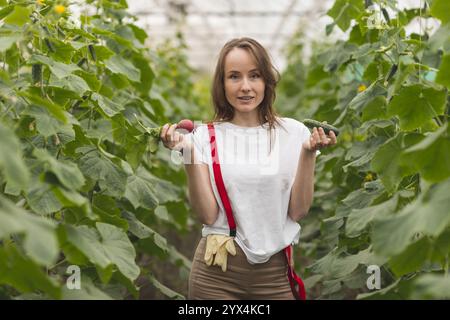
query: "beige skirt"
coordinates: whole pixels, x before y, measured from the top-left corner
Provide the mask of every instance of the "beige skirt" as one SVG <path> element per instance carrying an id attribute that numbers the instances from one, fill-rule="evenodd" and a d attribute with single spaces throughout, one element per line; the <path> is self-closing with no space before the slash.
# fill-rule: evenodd
<path id="1" fill-rule="evenodd" d="M 204 236 L 198 244 L 193 261 L 189 281 L 188 299 L 240 300 L 244 299 L 265 300 L 294 300 L 287 276 L 287 263 L 284 251 L 281 251 L 272 256 L 266 263 L 254 264 L 250 264 L 241 248 L 236 244 L 236 256 L 228 255 L 227 271 L 223 272 L 219 266 L 207 266 L 204 260 L 205 249 L 206 245 L 206 239 Z"/>

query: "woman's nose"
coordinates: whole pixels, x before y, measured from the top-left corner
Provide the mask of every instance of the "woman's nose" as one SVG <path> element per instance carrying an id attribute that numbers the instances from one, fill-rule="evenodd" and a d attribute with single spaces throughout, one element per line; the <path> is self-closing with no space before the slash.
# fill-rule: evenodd
<path id="1" fill-rule="evenodd" d="M 241 88 L 242 91 L 246 92 L 251 90 L 251 88 L 249 80 L 245 77 L 244 76 Z"/>

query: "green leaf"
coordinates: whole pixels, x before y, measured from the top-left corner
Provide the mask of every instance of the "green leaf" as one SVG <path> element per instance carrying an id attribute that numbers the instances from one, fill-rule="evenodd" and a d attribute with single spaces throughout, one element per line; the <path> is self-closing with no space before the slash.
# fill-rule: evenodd
<path id="1" fill-rule="evenodd" d="M 133 281 L 139 276 L 140 270 L 135 262 L 136 254 L 135 249 L 124 231 L 112 225 L 98 222 L 96 225 L 97 229 L 92 228 L 85 226 L 66 226 L 68 241 L 85 254 L 91 262 L 103 269 L 107 268 L 110 264 L 114 264 L 124 276 Z"/>
<path id="2" fill-rule="evenodd" d="M 129 227 L 127 220 L 123 219 L 121 215 L 121 211 L 119 210 L 118 205 L 116 199 L 100 194 L 96 194 L 93 198 L 93 208 L 95 213 L 100 217 L 101 221 L 110 224 L 114 225 L 126 231 L 130 228 Z"/>
<path id="3" fill-rule="evenodd" d="M 417 134 L 408 135 L 406 140 L 404 133 L 400 133 L 388 140 L 381 146 L 379 148 L 373 157 L 371 164 L 371 170 L 377 172 L 380 176 L 383 183 L 387 190 L 392 191 L 396 189 L 402 178 L 415 172 L 410 168 L 409 163 L 406 164 L 402 163 L 401 159 L 402 154 L 401 151 L 420 140 L 421 136 Z"/>
<path id="4" fill-rule="evenodd" d="M 66 113 L 62 107 L 46 99 L 44 99 L 32 93 L 26 92 L 18 92 L 18 95 L 20 95 L 29 99 L 31 103 L 40 107 L 46 108 L 55 118 L 59 120 L 65 124 L 68 122 L 68 117 Z"/>
<path id="5" fill-rule="evenodd" d="M 431 243 L 427 237 L 423 237 L 423 238 L 412 244 L 408 246 L 409 247 L 400 254 L 394 257 L 388 262 L 393 272 L 399 277 L 412 272 L 419 271 L 421 266 L 426 262 L 431 250 Z"/>
<path id="6" fill-rule="evenodd" d="M 92 280 L 82 275 L 81 278 L 81 289 L 68 290 L 67 286 L 63 286 L 62 293 L 62 299 L 65 300 L 114 300 L 110 295 L 96 287 L 92 282 Z"/>
<path id="7" fill-rule="evenodd" d="M 74 74 L 78 75 L 81 78 L 86 82 L 92 92 L 98 92 L 101 86 L 101 82 L 98 79 L 96 75 L 97 74 L 90 73 L 83 70 L 79 70 L 74 72 Z"/>
<path id="8" fill-rule="evenodd" d="M 30 214 L 23 209 L 15 205 L 8 199 L 0 195 L 0 238 L 4 239 L 12 234 L 21 233 L 25 234 L 24 246 L 26 253 L 36 262 L 43 265 L 50 265 L 54 263 L 58 255 L 58 246 L 55 231 L 55 224 L 50 220 Z"/>
<path id="9" fill-rule="evenodd" d="M 450 139 L 448 131 L 448 122 L 443 127 L 432 133 L 428 134 L 428 136 L 420 142 L 404 151 L 401 159 L 402 163 L 411 166 L 420 172 L 427 181 L 434 182 L 438 182 L 444 180 L 450 176 Z"/>
<path id="10" fill-rule="evenodd" d="M 51 278 L 47 276 L 46 272 L 31 260 L 21 254 L 18 249 L 13 246 L 2 246 L 0 249 L 0 273 L 0 285 L 5 284 L 11 286 L 19 291 L 24 293 L 31 292 L 42 291 L 46 293 L 54 299 L 59 299 L 61 295 L 60 289 L 57 283 Z"/>
<path id="11" fill-rule="evenodd" d="M 90 203 L 88 199 L 77 192 L 63 189 L 64 188 L 54 188 L 53 191 L 56 196 L 65 208 L 71 207 L 75 207 L 83 212 L 85 216 L 93 220 L 97 217 L 92 213 L 92 209 Z"/>
<path id="12" fill-rule="evenodd" d="M 101 155 L 96 151 L 94 152 L 86 153 L 78 160 L 79 167 L 85 177 L 88 177 L 95 181 L 98 181 L 100 187 L 104 192 L 104 194 L 113 196 L 120 197 L 124 194 L 128 175 L 119 167 L 109 159 Z"/>
<path id="13" fill-rule="evenodd" d="M 82 120 L 81 125 L 85 131 L 87 138 L 96 139 L 103 141 L 109 141 L 113 143 L 115 142 L 112 136 L 111 132 L 112 130 L 111 123 L 110 119 L 100 118 L 96 120 L 91 120 L 89 124 L 89 119 Z"/>
<path id="14" fill-rule="evenodd" d="M 71 74 L 66 77 L 62 79 L 54 79 L 52 78 L 49 84 L 49 85 L 58 87 L 70 90 L 77 93 L 79 97 L 83 96 L 86 91 L 90 90 L 90 88 L 83 78 L 73 74 Z"/>
<path id="15" fill-rule="evenodd" d="M 130 86 L 130 83 L 127 77 L 121 74 L 112 74 L 110 77 L 110 79 L 115 89 L 123 89 Z"/>
<path id="16" fill-rule="evenodd" d="M 114 52 L 109 49 L 105 46 L 101 46 L 95 45 L 93 46 L 95 51 L 97 60 L 100 61 L 106 60 L 115 54 L 114 53 Z"/>
<path id="17" fill-rule="evenodd" d="M 423 125 L 430 119 L 439 115 L 443 114 L 446 102 L 446 89 L 438 90 L 434 88 L 424 86 L 420 84 L 414 84 L 416 85 L 405 86 L 400 90 L 398 95 L 394 96 L 388 107 L 388 115 L 391 116 L 398 115 L 400 119 L 400 126 L 402 130 L 413 130 Z"/>
<path id="18" fill-rule="evenodd" d="M 450 227 L 440 234 L 440 236 L 433 241 L 433 246 L 431 255 L 430 260 L 434 262 L 440 263 L 441 265 L 445 265 L 447 257 L 450 255 Z"/>
<path id="19" fill-rule="evenodd" d="M 170 250 L 167 244 L 167 240 L 162 236 L 158 233 L 138 220 L 133 213 L 132 213 L 126 211 L 122 213 L 124 218 L 128 221 L 129 225 L 129 231 L 140 239 L 146 239 L 151 237 L 154 243 L 161 249 L 166 253 L 170 251 Z"/>
<path id="20" fill-rule="evenodd" d="M 359 294 L 356 298 L 357 300 L 372 299 L 378 299 L 382 300 L 395 299 L 390 296 L 391 292 L 398 288 L 398 284 L 400 283 L 401 279 L 402 278 L 400 278 L 388 286 L 379 290 L 377 290 L 373 292 Z"/>
<path id="21" fill-rule="evenodd" d="M 128 24 L 127 26 L 133 31 L 134 35 L 139 41 L 141 44 L 145 44 L 145 41 L 148 36 L 146 32 L 142 29 L 137 26 L 132 24 Z"/>
<path id="22" fill-rule="evenodd" d="M 113 274 L 114 269 L 112 264 L 109 265 L 109 266 L 104 269 L 100 268 L 96 266 L 96 270 L 102 283 L 106 284 L 110 281 Z"/>
<path id="23" fill-rule="evenodd" d="M 136 286 L 134 282 L 129 279 L 119 272 L 115 272 L 112 277 L 114 282 L 123 285 L 123 287 L 127 289 L 128 291 L 136 300 L 139 299 L 139 287 Z"/>
<path id="24" fill-rule="evenodd" d="M 349 150 L 346 155 L 345 160 L 349 160 L 355 158 L 357 159 L 349 163 L 348 163 L 342 167 L 345 173 L 347 172 L 349 167 L 360 167 L 364 165 L 369 163 L 372 159 L 375 153 L 378 149 L 380 145 L 384 142 L 385 138 L 380 136 L 379 137 L 375 137 L 366 141 L 362 142 L 358 141 L 354 143 L 353 148 Z"/>
<path id="25" fill-rule="evenodd" d="M 158 200 L 156 196 L 152 186 L 149 182 L 142 178 L 137 175 L 133 175 L 128 177 L 127 184 L 125 192 L 125 196 L 131 203 L 135 209 L 140 207 L 150 209 L 154 209 L 158 204 Z"/>
<path id="26" fill-rule="evenodd" d="M 12 4 L 8 5 L 7 4 L 6 0 L 0 0 L 0 7 L 1 5 L 2 9 L 0 9 L 0 20 L 1 20 L 8 15 L 14 10 L 15 5 Z"/>
<path id="27" fill-rule="evenodd" d="M 180 201 L 180 196 L 181 188 L 173 184 L 172 182 L 158 178 L 153 175 L 142 167 L 139 167 L 136 174 L 150 183 L 156 195 L 159 204 L 164 204 L 168 202 L 175 201 Z"/>
<path id="28" fill-rule="evenodd" d="M 166 296 L 171 299 L 182 300 L 186 299 L 185 298 L 182 294 L 176 292 L 164 285 L 160 282 L 152 275 L 150 274 L 148 277 L 153 286 L 154 286 L 162 293 Z"/>
<path id="29" fill-rule="evenodd" d="M 374 119 L 388 119 L 387 115 L 386 114 L 386 110 L 387 102 L 385 97 L 383 96 L 377 96 L 368 102 L 365 106 L 362 113 L 362 121 L 366 121 Z"/>
<path id="30" fill-rule="evenodd" d="M 126 145 L 126 160 L 130 165 L 134 171 L 139 167 L 144 158 L 144 155 L 147 148 L 146 141 L 147 143 L 147 139 L 145 135 L 137 136 L 139 137 L 132 136 L 130 131 L 125 127 L 119 127 L 117 122 L 113 122 L 113 127 L 116 129 L 113 134 L 116 141 L 121 141 L 122 145 Z"/>
<path id="31" fill-rule="evenodd" d="M 446 54 L 442 59 L 442 61 L 440 67 L 439 66 L 439 71 L 436 78 L 436 82 L 441 84 L 445 86 L 449 89 L 450 89 L 450 54 Z"/>
<path id="32" fill-rule="evenodd" d="M 155 77 L 155 75 L 149 64 L 147 60 L 139 56 L 137 56 L 133 58 L 134 65 L 140 70 L 141 78 L 139 82 L 137 84 L 137 88 L 144 94 L 148 94 L 149 91 L 151 87 Z"/>
<path id="33" fill-rule="evenodd" d="M 335 23 L 338 25 L 341 30 L 345 32 L 350 26 L 351 19 L 357 19 L 363 14 L 364 10 L 364 6 L 363 1 L 359 0 L 336 0 L 333 6 L 327 13 L 330 17 L 334 18 Z"/>
<path id="34" fill-rule="evenodd" d="M 78 70 L 82 70 L 75 64 L 68 64 L 56 61 L 45 56 L 39 55 L 32 55 L 30 59 L 30 63 L 41 63 L 47 65 L 52 73 L 59 79 L 61 79 L 65 78 L 75 71 Z"/>
<path id="35" fill-rule="evenodd" d="M 450 299 L 450 277 L 444 275 L 434 274 L 424 274 L 419 277 L 414 281 L 412 290 L 411 291 L 411 299 Z"/>
<path id="36" fill-rule="evenodd" d="M 344 217 L 348 216 L 352 209 L 360 209 L 366 207 L 377 197 L 384 191 L 384 187 L 379 180 L 378 180 L 367 183 L 365 187 L 353 191 L 348 194 L 341 202 L 336 209 L 336 217 Z"/>
<path id="37" fill-rule="evenodd" d="M 450 21 L 450 2 L 446 0 L 433 0 L 433 2 L 431 6 L 431 14 L 435 17 L 441 20 L 442 24 L 444 24 Z"/>
<path id="38" fill-rule="evenodd" d="M 84 42 L 76 41 L 68 41 L 68 43 L 70 43 L 70 44 L 75 50 L 79 50 L 84 47 L 88 46 L 88 43 Z"/>
<path id="39" fill-rule="evenodd" d="M 22 35 L 18 33 L 12 33 L 14 34 L 4 35 L 0 35 L 0 52 L 4 52 L 8 50 L 11 46 L 22 38 Z"/>
<path id="40" fill-rule="evenodd" d="M 38 159 L 45 164 L 44 170 L 54 173 L 63 186 L 69 189 L 77 190 L 83 186 L 85 182 L 85 178 L 83 176 L 81 172 L 76 164 L 68 161 L 62 160 L 58 160 L 53 157 L 44 149 L 39 149 L 37 148 L 33 150 L 33 155 Z"/>
<path id="41" fill-rule="evenodd" d="M 92 100 L 97 102 L 102 111 L 109 117 L 112 117 L 117 114 L 124 110 L 125 110 L 123 106 L 106 97 L 96 93 L 93 93 L 91 97 Z"/>
<path id="42" fill-rule="evenodd" d="M 369 104 L 373 102 L 373 100 L 377 98 L 386 94 L 386 90 L 381 86 L 379 85 L 378 81 L 373 82 L 368 88 L 355 96 L 350 102 L 348 106 L 350 109 L 355 110 L 358 112 L 360 112 Z"/>
<path id="43" fill-rule="evenodd" d="M 48 52 L 49 56 L 56 60 L 63 62 L 67 64 L 70 64 L 73 56 L 75 54 L 76 50 L 70 43 L 71 42 L 64 42 L 56 38 L 52 37 L 51 42 L 55 52 Z"/>
<path id="44" fill-rule="evenodd" d="M 21 6 L 19 5 L 15 5 L 13 11 L 5 18 L 4 22 L 10 24 L 21 26 L 30 21 L 30 16 L 31 12 L 30 8 Z"/>
<path id="45" fill-rule="evenodd" d="M 29 115 L 35 118 L 37 131 L 45 138 L 58 134 L 59 137 L 62 138 L 62 136 L 68 137 L 68 141 L 74 140 L 75 134 L 71 123 L 64 124 L 62 121 L 55 117 L 49 112 L 47 108 L 43 108 L 33 105 L 32 105 L 26 110 L 24 110 L 23 115 Z"/>
<path id="46" fill-rule="evenodd" d="M 28 189 L 25 196 L 29 205 L 33 211 L 41 215 L 48 215 L 52 213 L 56 212 L 62 209 L 63 207 L 62 203 L 59 201 L 57 196 L 52 191 L 53 187 L 45 183 L 39 182 L 35 182 L 29 190 Z"/>
<path id="47" fill-rule="evenodd" d="M 135 67 L 132 63 L 117 55 L 116 55 L 105 61 L 105 63 L 106 67 L 112 72 L 122 74 L 132 81 L 137 82 L 141 81 L 140 80 L 140 70 Z"/>
<path id="48" fill-rule="evenodd" d="M 346 225 L 346 235 L 349 237 L 355 237 L 359 236 L 364 229 L 370 224 L 375 217 L 383 217 L 388 215 L 394 212 L 396 208 L 398 200 L 398 196 L 397 194 L 389 200 L 376 205 L 360 209 L 353 209 L 350 213 L 347 220 Z"/>
<path id="49" fill-rule="evenodd" d="M 8 183 L 21 188 L 21 189 L 25 189 L 28 184 L 30 176 L 29 172 L 22 157 L 21 146 L 20 142 L 15 135 L 13 131 L 8 128 L 1 123 L 0 124 L 0 143 L 1 147 L 0 158 L 0 169 L 5 178 Z"/>
<path id="50" fill-rule="evenodd" d="M 371 250 L 371 248 L 367 248 L 367 249 L 359 251 L 357 254 L 340 257 L 342 250 L 338 249 L 333 250 L 313 264 L 307 268 L 312 270 L 311 271 L 315 273 L 322 274 L 328 278 L 338 278 L 343 277 L 353 272 L 357 268 L 359 264 L 365 265 L 376 264 L 380 264 L 382 261 L 380 257 L 375 256 Z"/>
<path id="51" fill-rule="evenodd" d="M 372 240 L 374 251 L 382 255 L 387 256 L 397 255 L 403 252 L 409 244 L 413 242 L 413 237 L 417 232 L 421 232 L 426 235 L 436 237 L 443 231 L 450 222 L 450 216 L 447 211 L 450 206 L 450 199 L 448 196 L 448 190 L 450 190 L 450 180 L 437 184 L 432 187 L 426 192 L 422 194 L 415 201 L 403 208 L 400 212 L 393 216 L 374 221 Z"/>
<path id="52" fill-rule="evenodd" d="M 375 60 L 370 64 L 369 64 L 364 72 L 363 77 L 363 79 L 368 81 L 373 82 L 382 77 L 388 72 L 391 66 L 387 61 L 382 60 L 382 61 Z"/>
<path id="53" fill-rule="evenodd" d="M 154 212 L 156 217 L 157 217 L 161 220 L 166 221 L 170 221 L 170 219 L 167 208 L 164 206 L 159 206 L 155 208 Z"/>
<path id="54" fill-rule="evenodd" d="M 324 64 L 325 65 L 323 69 L 326 72 L 335 72 L 344 64 L 350 60 L 355 52 L 358 48 L 356 45 L 339 40 L 336 44 L 323 54 Z"/>

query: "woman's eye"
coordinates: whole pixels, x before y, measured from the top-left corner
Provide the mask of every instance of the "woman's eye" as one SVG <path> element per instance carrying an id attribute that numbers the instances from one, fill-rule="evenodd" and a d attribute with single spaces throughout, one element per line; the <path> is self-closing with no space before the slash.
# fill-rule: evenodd
<path id="1" fill-rule="evenodd" d="M 236 75 L 232 75 L 231 74 L 230 79 L 236 79 L 239 77 Z"/>
<path id="2" fill-rule="evenodd" d="M 254 74 L 250 77 L 253 78 L 257 78 L 255 79 L 260 78 L 260 75 L 258 74 Z"/>

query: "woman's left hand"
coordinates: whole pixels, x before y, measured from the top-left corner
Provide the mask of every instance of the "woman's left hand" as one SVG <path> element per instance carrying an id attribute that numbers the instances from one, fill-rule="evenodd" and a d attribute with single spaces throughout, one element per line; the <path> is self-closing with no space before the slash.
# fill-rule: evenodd
<path id="1" fill-rule="evenodd" d="M 335 133 L 332 131 L 330 131 L 328 137 L 320 126 L 318 130 L 315 126 L 309 140 L 304 142 L 302 146 L 304 149 L 312 152 L 318 150 L 334 145 L 337 143 L 337 139 Z"/>

